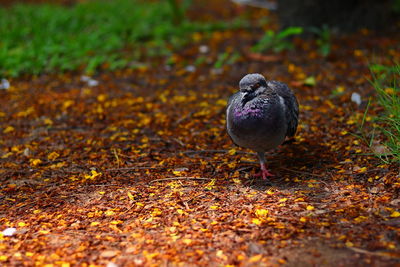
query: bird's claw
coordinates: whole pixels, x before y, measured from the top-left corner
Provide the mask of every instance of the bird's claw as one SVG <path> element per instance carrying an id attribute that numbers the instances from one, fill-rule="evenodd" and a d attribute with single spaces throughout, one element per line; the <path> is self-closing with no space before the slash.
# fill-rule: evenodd
<path id="1" fill-rule="evenodd" d="M 265 169 L 263 170 L 262 170 L 258 173 L 255 174 L 255 176 L 259 177 L 261 176 L 265 181 L 267 178 L 268 177 L 272 177 L 276 176 L 267 170 Z"/>
<path id="2" fill-rule="evenodd" d="M 260 176 L 265 180 L 268 178 L 266 177 L 271 177 L 275 176 L 275 175 L 268 171 L 266 167 L 265 163 L 261 163 L 260 165 L 261 169 L 260 173 L 256 174 L 256 176 Z"/>

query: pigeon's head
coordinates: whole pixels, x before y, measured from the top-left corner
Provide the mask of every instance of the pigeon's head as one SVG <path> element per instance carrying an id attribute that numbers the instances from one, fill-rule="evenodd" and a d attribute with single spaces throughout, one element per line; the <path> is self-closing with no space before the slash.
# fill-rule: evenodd
<path id="1" fill-rule="evenodd" d="M 248 74 L 241 79 L 239 83 L 239 87 L 241 92 L 248 93 L 252 93 L 256 91 L 258 89 L 262 87 L 266 88 L 267 87 L 267 83 L 266 80 L 263 75 L 256 73 L 254 74 Z"/>

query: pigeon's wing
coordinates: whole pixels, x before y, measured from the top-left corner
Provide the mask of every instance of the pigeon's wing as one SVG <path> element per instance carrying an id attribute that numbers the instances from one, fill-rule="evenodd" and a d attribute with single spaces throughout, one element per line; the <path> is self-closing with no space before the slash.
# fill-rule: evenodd
<path id="1" fill-rule="evenodd" d="M 296 133 L 297 127 L 298 125 L 299 107 L 296 97 L 287 85 L 281 82 L 275 81 L 269 81 L 268 86 L 274 90 L 278 95 L 284 99 L 284 103 L 286 107 L 286 115 L 288 126 L 286 136 L 291 137 Z"/>
<path id="2" fill-rule="evenodd" d="M 235 143 L 230 134 L 230 120 L 232 119 L 232 115 L 229 111 L 231 107 L 231 105 L 233 105 L 237 104 L 239 100 L 238 99 L 240 96 L 239 92 L 237 92 L 229 97 L 226 109 L 226 127 L 228 135 L 232 141 L 235 145 L 239 146 L 239 145 Z"/>

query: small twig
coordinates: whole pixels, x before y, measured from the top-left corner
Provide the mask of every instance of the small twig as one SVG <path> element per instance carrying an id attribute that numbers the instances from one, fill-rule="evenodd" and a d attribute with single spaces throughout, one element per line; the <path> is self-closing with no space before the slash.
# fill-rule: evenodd
<path id="1" fill-rule="evenodd" d="M 170 178 L 166 178 L 158 179 L 150 181 L 150 183 L 162 181 L 177 180 L 211 180 L 211 178 L 195 177 L 168 177 Z"/>
<path id="2" fill-rule="evenodd" d="M 282 59 L 281 57 L 273 55 L 266 55 L 259 53 L 247 53 L 247 56 L 251 59 L 255 61 L 268 62 L 276 62 Z"/>
<path id="3" fill-rule="evenodd" d="M 152 169 L 161 169 L 165 167 L 160 167 L 144 166 L 137 166 L 135 167 L 131 167 L 115 168 L 107 169 L 104 171 L 120 171 L 135 170 Z"/>
<path id="4" fill-rule="evenodd" d="M 14 209 L 19 210 L 22 208 L 30 205 L 34 205 L 38 203 L 36 202 L 32 202 L 30 203 L 26 203 L 20 206 L 18 206 Z"/>
<path id="5" fill-rule="evenodd" d="M 254 230 L 244 228 L 241 228 L 237 229 L 232 229 L 235 231 L 248 233 L 252 233 L 253 231 Z"/>
<path id="6" fill-rule="evenodd" d="M 192 154 L 209 153 L 225 153 L 229 151 L 227 150 L 191 150 L 182 152 L 184 154 Z"/>
<path id="7" fill-rule="evenodd" d="M 185 120 L 191 117 L 194 113 L 193 111 L 189 113 L 185 116 L 179 119 L 175 122 L 175 125 L 177 125 L 184 121 Z"/>
<path id="8" fill-rule="evenodd" d="M 85 185 L 85 187 L 91 186 L 98 187 L 104 187 L 102 186 L 106 187 L 110 187 L 112 186 L 116 187 L 120 187 L 123 185 L 119 184 L 87 184 L 89 185 Z"/>
<path id="9" fill-rule="evenodd" d="M 349 173 L 352 175 L 357 175 L 364 174 L 377 171 L 382 171 L 382 169 L 378 168 L 374 168 L 376 169 L 370 169 L 363 172 L 355 173 L 357 172 Z"/>
<path id="10" fill-rule="evenodd" d="M 245 164 L 253 164 L 254 165 L 259 163 L 255 161 L 241 161 L 238 163 Z M 272 161 L 267 161 L 270 162 Z"/>
<path id="11" fill-rule="evenodd" d="M 302 174 L 309 175 L 317 177 L 325 177 L 324 175 L 320 175 L 307 172 L 301 171 L 293 170 L 283 167 L 279 167 L 279 168 L 290 172 Z"/>
<path id="12" fill-rule="evenodd" d="M 113 152 L 115 157 L 117 161 L 118 169 L 120 165 L 120 162 L 118 154 L 116 150 L 117 149 L 113 149 Z"/>
<path id="13" fill-rule="evenodd" d="M 202 197 L 206 195 L 207 194 L 200 194 L 198 195 L 197 195 L 186 201 L 188 203 L 192 202 L 194 199 Z"/>
<path id="14" fill-rule="evenodd" d="M 228 150 L 188 150 L 180 153 L 187 154 L 192 154 L 209 153 L 227 153 L 230 151 Z M 256 155 L 256 153 L 252 153 L 243 151 L 236 151 L 235 153 L 239 154 L 243 154 Z"/>
<path id="15" fill-rule="evenodd" d="M 252 166 L 245 166 L 247 167 L 243 167 L 233 171 L 233 172 L 238 171 L 239 172 L 251 169 L 254 167 Z"/>
<path id="16" fill-rule="evenodd" d="M 132 159 L 132 158 L 136 159 L 139 158 L 135 155 L 136 156 L 131 156 L 125 155 L 120 153 L 119 156 L 119 157 Z"/>
<path id="17" fill-rule="evenodd" d="M 360 248 L 352 247 L 348 247 L 348 249 L 350 249 L 358 253 L 368 254 L 371 255 L 385 257 L 393 258 L 397 258 L 399 257 L 392 256 L 392 255 L 381 252 L 374 252 L 365 250 Z"/>
<path id="18" fill-rule="evenodd" d="M 172 140 L 173 140 L 177 143 L 183 147 L 186 145 L 182 142 L 182 141 L 177 138 L 172 138 Z"/>

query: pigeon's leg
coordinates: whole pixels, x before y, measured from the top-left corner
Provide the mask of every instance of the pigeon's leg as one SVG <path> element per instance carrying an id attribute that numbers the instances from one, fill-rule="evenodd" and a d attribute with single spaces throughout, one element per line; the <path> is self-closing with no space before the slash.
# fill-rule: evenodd
<path id="1" fill-rule="evenodd" d="M 265 153 L 263 152 L 257 152 L 260 162 L 261 172 L 256 176 L 263 176 L 261 177 L 265 180 L 268 178 L 266 177 L 270 177 L 275 176 L 272 173 L 267 170 L 266 166 Z"/>

